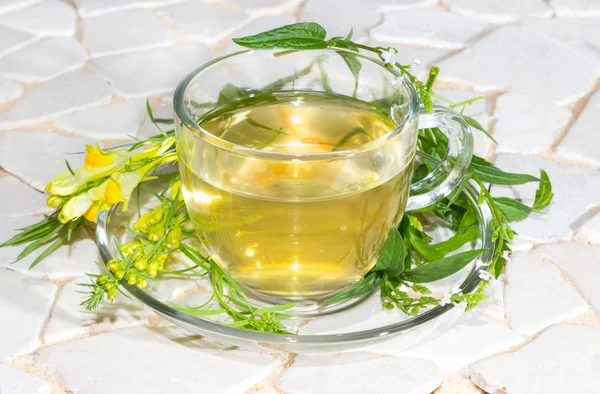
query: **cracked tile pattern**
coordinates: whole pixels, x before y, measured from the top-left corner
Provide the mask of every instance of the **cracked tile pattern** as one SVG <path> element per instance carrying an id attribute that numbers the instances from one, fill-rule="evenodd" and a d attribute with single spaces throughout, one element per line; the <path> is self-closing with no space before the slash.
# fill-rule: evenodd
<path id="1" fill-rule="evenodd" d="M 245 393 L 387 392 L 452 394 L 507 391 L 513 394 L 587 393 L 597 391 L 600 350 L 600 196 L 600 157 L 597 152 L 600 114 L 600 3 L 596 0 L 224 0 L 2 0 L 0 10 L 0 242 L 49 211 L 41 190 L 56 173 L 65 171 L 65 157 L 74 166 L 81 164 L 81 156 L 67 154 L 97 140 L 108 145 L 132 137 L 147 137 L 156 131 L 145 114 L 145 100 L 148 96 L 158 118 L 172 118 L 171 97 L 178 82 L 193 69 L 214 56 L 240 49 L 228 39 L 299 21 L 317 21 L 325 26 L 329 36 L 345 35 L 353 25 L 355 38 L 373 45 L 398 47 L 398 61 L 413 65 L 413 72 L 424 78 L 432 64 L 442 68 L 435 91 L 455 104 L 482 94 L 484 98 L 463 109 L 491 131 L 498 145 L 475 133 L 475 153 L 492 159 L 505 170 L 538 174 L 539 167 L 547 170 L 554 184 L 555 200 L 549 209 L 513 225 L 518 233 L 510 266 L 489 291 L 490 298 L 473 313 L 463 315 L 443 335 L 410 348 L 414 338 L 399 337 L 356 351 L 339 354 L 277 356 L 222 346 L 175 329 L 138 303 L 122 298 L 101 313 L 87 313 L 78 308 L 77 283 L 96 270 L 97 250 L 93 239 L 83 230 L 42 264 L 29 271 L 35 253 L 14 264 L 20 248 L 0 248 L 0 392 L 5 393 L 109 393 L 118 384 L 122 392 L 186 392 Z M 366 320 L 363 311 L 378 311 L 370 301 L 361 306 L 362 316 L 344 316 L 350 327 L 366 327 L 398 316 L 375 312 Z M 535 185 L 494 188 L 494 192 L 532 202 Z M 327 320 L 300 328 L 306 333 L 327 329 Z M 175 295 L 184 290 L 171 282 L 159 290 Z"/>

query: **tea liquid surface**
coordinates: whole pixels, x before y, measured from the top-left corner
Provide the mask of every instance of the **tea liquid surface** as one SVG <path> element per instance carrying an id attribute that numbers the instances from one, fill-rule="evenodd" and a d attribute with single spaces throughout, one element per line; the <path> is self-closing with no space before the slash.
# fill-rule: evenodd
<path id="1" fill-rule="evenodd" d="M 393 159 L 377 153 L 370 153 L 357 159 L 320 161 L 247 159 L 233 160 L 217 157 L 207 165 L 218 166 L 218 177 L 207 176 L 190 163 L 182 162 L 183 194 L 195 227 L 214 260 L 244 286 L 267 295 L 289 300 L 320 299 L 356 283 L 371 269 L 391 228 L 396 225 L 403 212 L 408 195 L 412 158 L 402 169 L 392 163 Z M 234 144 L 264 151 L 299 154 L 350 150 L 387 134 L 397 126 L 385 114 L 365 103 L 351 98 L 322 94 L 294 92 L 273 94 L 222 108 L 203 118 L 198 124 L 212 134 Z M 245 185 L 239 190 L 235 184 Z"/>

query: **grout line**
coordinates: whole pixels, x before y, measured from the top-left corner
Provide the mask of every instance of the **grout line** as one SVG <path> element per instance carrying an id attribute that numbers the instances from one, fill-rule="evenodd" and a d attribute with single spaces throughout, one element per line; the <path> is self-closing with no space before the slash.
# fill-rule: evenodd
<path id="1" fill-rule="evenodd" d="M 281 389 L 277 387 L 276 382 L 293 363 L 297 355 L 294 353 L 266 353 L 277 359 L 281 361 L 280 365 L 265 379 L 257 383 L 244 393 L 249 394 L 261 393 L 267 389 L 271 389 L 279 393 L 284 393 Z"/>
<path id="2" fill-rule="evenodd" d="M 582 113 L 585 109 L 592 96 L 596 94 L 600 89 L 600 79 L 596 79 L 590 91 L 583 97 L 571 105 L 570 105 L 572 112 L 572 116 L 568 123 L 562 130 L 558 132 L 554 140 L 551 144 L 549 150 L 549 154 L 556 154 L 555 150 L 560 144 L 571 129 Z"/>
<path id="3" fill-rule="evenodd" d="M 62 279 L 57 282 L 52 282 L 58 285 L 58 287 L 54 295 L 53 301 L 50 308 L 48 313 L 44 321 L 38 337 L 41 344 L 38 348 L 45 346 L 45 332 L 47 328 L 54 313 L 56 306 L 58 300 L 63 290 L 67 283 L 70 283 L 70 280 L 66 279 Z"/>
<path id="4" fill-rule="evenodd" d="M 17 358 L 7 362 L 6 363 L 9 367 L 17 369 L 36 376 L 46 381 L 50 385 L 51 393 L 54 394 L 67 394 L 72 392 L 66 389 L 61 379 L 55 373 L 55 368 L 49 365 L 41 366 L 35 363 L 35 355 L 28 354 Z"/>

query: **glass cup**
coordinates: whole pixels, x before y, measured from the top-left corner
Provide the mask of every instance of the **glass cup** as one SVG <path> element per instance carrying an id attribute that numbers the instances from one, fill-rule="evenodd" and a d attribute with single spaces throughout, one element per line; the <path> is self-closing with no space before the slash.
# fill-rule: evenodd
<path id="1" fill-rule="evenodd" d="M 391 70 L 378 60 L 341 49 L 326 49 L 284 53 L 268 50 L 246 50 L 226 55 L 211 61 L 194 71 L 181 82 L 174 95 L 178 155 L 185 203 L 199 237 L 212 259 L 251 294 L 270 303 L 283 303 L 292 300 L 308 303 L 319 302 L 353 286 L 373 267 L 389 233 L 400 221 L 404 212 L 426 208 L 451 192 L 460 182 L 470 163 L 472 152 L 472 137 L 468 125 L 458 113 L 436 106 L 431 114 L 419 107 L 418 95 L 411 84 L 395 70 Z M 448 139 L 448 150 L 440 165 L 426 177 L 411 184 L 419 128 L 440 128 Z M 285 123 L 287 128 L 261 124 L 256 118 Z M 338 124 L 348 125 L 350 132 L 340 134 Z"/>

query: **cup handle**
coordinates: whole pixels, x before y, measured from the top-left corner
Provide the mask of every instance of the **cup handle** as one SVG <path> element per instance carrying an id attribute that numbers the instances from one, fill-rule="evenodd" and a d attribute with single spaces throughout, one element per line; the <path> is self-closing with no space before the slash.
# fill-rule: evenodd
<path id="1" fill-rule="evenodd" d="M 448 137 L 448 147 L 445 156 L 436 168 L 423 179 L 410 185 L 410 196 L 407 203 L 406 211 L 416 211 L 433 205 L 440 199 L 449 195 L 460 183 L 462 178 L 470 166 L 473 153 L 473 139 L 470 127 L 460 114 L 450 109 L 440 106 L 434 106 L 432 114 L 421 108 L 419 116 L 419 129 L 437 128 Z"/>

